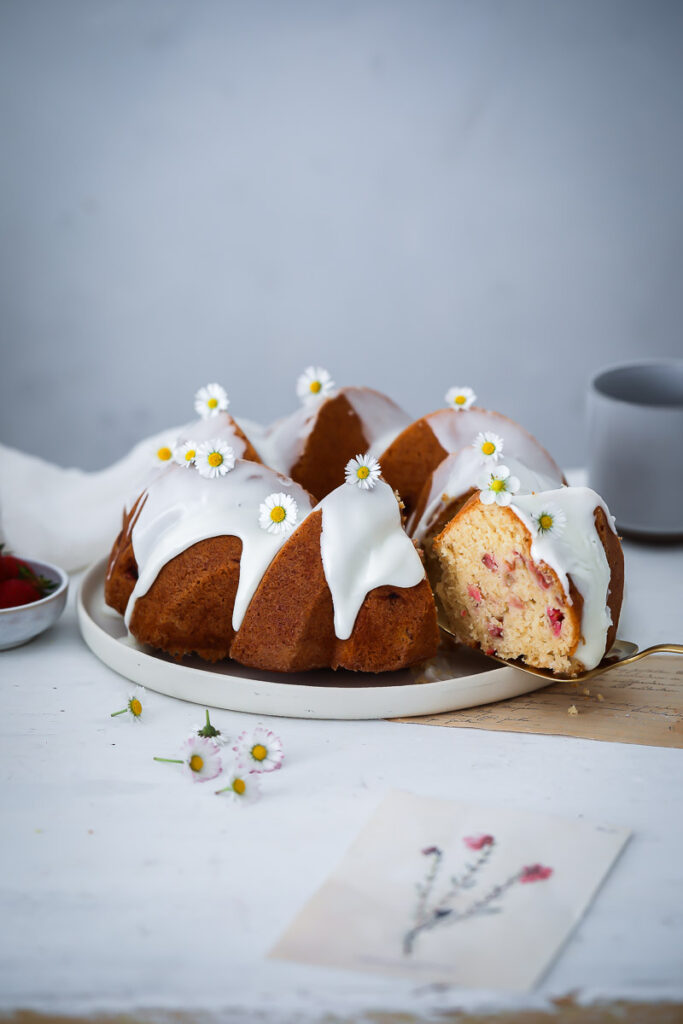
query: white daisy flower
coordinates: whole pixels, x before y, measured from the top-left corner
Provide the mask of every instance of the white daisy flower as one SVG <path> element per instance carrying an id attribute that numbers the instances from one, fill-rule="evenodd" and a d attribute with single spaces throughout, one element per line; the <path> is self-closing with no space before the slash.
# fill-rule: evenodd
<path id="1" fill-rule="evenodd" d="M 219 412 L 227 410 L 229 404 L 229 400 L 226 392 L 222 386 L 216 383 L 211 383 L 204 387 L 199 388 L 195 395 L 194 407 L 197 414 L 203 418 L 207 418 L 211 416 L 218 415 Z"/>
<path id="2" fill-rule="evenodd" d="M 173 459 L 175 463 L 186 468 L 190 468 L 194 467 L 197 450 L 197 445 L 193 441 L 189 441 L 176 447 L 173 453 Z"/>
<path id="3" fill-rule="evenodd" d="M 291 496 L 284 493 L 272 493 L 259 505 L 259 523 L 261 528 L 272 534 L 288 534 L 295 528 L 298 517 L 298 505 Z"/>
<path id="4" fill-rule="evenodd" d="M 280 768 L 284 760 L 284 756 L 281 739 L 272 731 L 259 724 L 251 732 L 245 731 L 240 734 L 233 749 L 239 761 L 247 766 L 248 770 L 256 773 L 273 771 Z"/>
<path id="5" fill-rule="evenodd" d="M 195 464 L 201 476 L 208 478 L 215 478 L 226 474 L 235 466 L 235 454 L 233 448 L 220 439 L 201 443 L 197 448 L 195 459 Z"/>
<path id="6" fill-rule="evenodd" d="M 363 455 L 359 454 L 353 459 L 349 460 L 345 468 L 345 483 L 355 485 L 364 490 L 371 489 L 374 487 L 381 475 L 381 467 L 379 461 L 375 458 L 369 455 Z"/>
<path id="7" fill-rule="evenodd" d="M 479 483 L 481 489 L 480 500 L 485 504 L 491 504 L 495 503 L 501 506 L 509 506 L 512 497 L 520 488 L 520 482 L 518 478 L 510 475 L 510 470 L 507 466 L 501 465 L 484 474 Z"/>
<path id="8" fill-rule="evenodd" d="M 183 762 L 187 771 L 192 777 L 195 782 L 208 781 L 218 776 L 222 770 L 222 762 L 218 745 L 211 739 L 198 736 L 192 736 L 185 742 L 183 750 L 184 754 Z"/>
<path id="9" fill-rule="evenodd" d="M 558 537 L 564 530 L 566 526 L 566 515 L 564 511 L 554 503 L 550 502 L 533 518 L 536 524 L 537 530 L 540 534 L 551 534 Z"/>
<path id="10" fill-rule="evenodd" d="M 445 396 L 445 400 L 448 406 L 460 411 L 467 411 L 472 406 L 476 399 L 476 395 L 470 387 L 451 387 L 447 392 Z"/>
<path id="11" fill-rule="evenodd" d="M 473 446 L 480 456 L 482 463 L 497 462 L 502 454 L 504 446 L 504 440 L 493 432 L 479 432 L 473 442 Z"/>
<path id="12" fill-rule="evenodd" d="M 220 730 L 213 726 L 210 720 L 209 710 L 206 708 L 206 720 L 204 724 L 194 724 L 191 729 L 190 738 L 197 736 L 210 739 L 219 746 L 224 746 L 230 742 L 229 737 Z"/>
<path id="13" fill-rule="evenodd" d="M 168 464 L 173 458 L 174 453 L 172 444 L 163 443 L 154 453 L 154 461 L 158 464 Z"/>
<path id="14" fill-rule="evenodd" d="M 216 791 L 216 795 L 227 793 L 232 801 L 236 803 L 252 803 L 260 797 L 260 783 L 258 775 L 253 774 L 247 766 L 236 760 L 227 773 L 228 785 Z"/>
<path id="15" fill-rule="evenodd" d="M 110 717 L 115 717 L 124 714 L 128 712 L 133 721 L 140 722 L 143 714 L 143 706 L 147 707 L 146 691 L 142 686 L 137 686 L 135 691 L 129 698 L 125 707 L 118 711 L 111 713 Z"/>
<path id="16" fill-rule="evenodd" d="M 297 395 L 303 402 L 310 402 L 329 396 L 335 388 L 335 383 L 328 372 L 323 367 L 308 366 L 299 377 L 297 383 Z"/>

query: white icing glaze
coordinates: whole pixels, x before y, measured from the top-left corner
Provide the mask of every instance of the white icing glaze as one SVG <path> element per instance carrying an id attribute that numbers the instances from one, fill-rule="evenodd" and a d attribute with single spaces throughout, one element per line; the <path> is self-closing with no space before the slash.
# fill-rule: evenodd
<path id="1" fill-rule="evenodd" d="M 502 464 L 508 464 L 508 458 L 516 458 L 526 465 L 557 480 L 562 480 L 561 470 L 550 456 L 535 438 L 514 421 L 499 413 L 473 407 L 466 411 L 447 409 L 438 410 L 425 418 L 440 444 L 449 454 L 472 444 L 479 432 L 493 431 L 504 439 L 504 446 L 501 458 Z"/>
<path id="2" fill-rule="evenodd" d="M 411 417 L 393 401 L 381 393 L 365 387 L 349 387 L 344 389 L 343 393 L 361 421 L 364 435 L 368 441 L 367 453 L 379 457 L 393 441 L 411 422 Z"/>
<path id="3" fill-rule="evenodd" d="M 285 474 L 289 473 L 302 454 L 306 441 L 313 429 L 320 409 L 328 399 L 324 398 L 319 401 L 302 405 L 288 416 L 277 421 L 270 426 L 265 428 L 257 439 L 252 441 L 260 457 L 265 464 Z"/>
<path id="4" fill-rule="evenodd" d="M 219 412 L 218 414 L 196 420 L 186 425 L 179 431 L 176 444 L 180 444 L 189 441 L 200 443 L 217 439 L 225 441 L 232 447 L 237 458 L 242 458 L 246 449 L 246 443 L 236 432 L 235 422 L 227 412 Z"/>
<path id="5" fill-rule="evenodd" d="M 250 601 L 266 569 L 288 537 L 269 533 L 259 526 L 259 506 L 271 492 L 285 490 L 297 502 L 299 523 L 311 512 L 311 498 L 302 488 L 266 467 L 252 462 L 239 460 L 232 471 L 217 479 L 206 479 L 193 470 L 172 466 L 149 487 L 144 505 L 132 530 L 132 544 L 138 567 L 139 576 L 126 608 L 125 621 L 129 626 L 137 598 L 147 593 L 163 566 L 173 558 L 199 541 L 215 536 L 234 535 L 242 540 L 239 583 L 232 618 L 234 630 L 239 628 Z"/>
<path id="6" fill-rule="evenodd" d="M 315 426 L 319 412 L 327 401 L 339 394 L 345 397 L 360 419 L 370 452 L 375 455 L 384 451 L 390 442 L 411 422 L 410 417 L 388 397 L 369 388 L 357 387 L 347 387 L 337 390 L 333 395 L 318 401 L 302 405 L 290 415 L 265 428 L 257 438 L 250 438 L 264 463 L 283 473 L 289 473 L 302 454 L 307 440 Z"/>
<path id="7" fill-rule="evenodd" d="M 333 598 L 335 634 L 339 639 L 346 639 L 351 635 L 358 612 L 366 596 L 372 589 L 385 585 L 407 588 L 417 585 L 425 576 L 424 568 L 415 547 L 402 528 L 399 507 L 392 489 L 382 480 L 371 489 L 364 491 L 354 485 L 343 484 L 325 497 L 317 507 L 322 509 L 321 553 L 324 573 Z"/>
<path id="8" fill-rule="evenodd" d="M 498 463 L 488 462 L 484 465 L 479 452 L 470 445 L 457 452 L 451 454 L 441 462 L 433 473 L 429 495 L 422 514 L 418 519 L 415 511 L 410 517 L 407 524 L 407 533 L 420 543 L 438 517 L 445 503 L 463 497 L 472 487 L 477 487 L 482 476 L 497 465 L 506 465 L 514 476 L 519 477 L 521 494 L 547 490 L 560 486 L 562 482 L 560 472 L 548 474 L 511 456 L 506 456 L 507 446 L 504 447 L 504 454 Z M 537 451 L 532 451 L 535 461 L 539 461 Z"/>
<path id="9" fill-rule="evenodd" d="M 235 422 L 227 412 L 221 412 L 206 419 L 200 418 L 174 430 L 168 431 L 164 443 L 172 449 L 176 446 L 191 440 L 197 443 L 218 439 L 226 441 L 233 449 L 237 458 L 242 458 L 246 449 L 246 442 L 235 433 Z M 159 479 L 166 475 L 167 471 L 174 466 L 172 460 L 162 463 L 153 459 L 152 449 L 150 449 L 150 468 L 144 481 L 144 487 L 150 487 Z M 126 513 L 130 510 L 140 494 L 141 487 L 137 486 L 131 490 L 131 494 L 125 503 Z"/>
<path id="10" fill-rule="evenodd" d="M 571 604 L 569 575 L 583 599 L 581 630 L 582 636 L 574 656 L 582 662 L 586 669 L 591 669 L 599 663 L 605 652 L 606 635 L 612 621 L 608 604 L 610 577 L 610 569 L 604 549 L 595 525 L 594 510 L 598 507 L 603 508 L 612 531 L 616 533 L 614 521 L 601 497 L 588 487 L 564 487 L 535 494 L 515 495 L 510 508 L 524 524 L 532 535 L 531 555 L 535 562 L 543 561 L 555 571 Z M 549 504 L 553 504 L 565 512 L 566 524 L 561 533 L 555 535 L 552 530 L 544 534 L 537 532 L 535 519 Z"/>

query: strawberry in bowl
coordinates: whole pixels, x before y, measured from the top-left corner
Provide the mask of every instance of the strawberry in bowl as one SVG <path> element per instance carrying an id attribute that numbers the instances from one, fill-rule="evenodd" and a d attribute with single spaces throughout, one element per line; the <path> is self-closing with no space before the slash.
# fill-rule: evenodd
<path id="1" fill-rule="evenodd" d="M 68 587 L 68 575 L 58 567 L 45 562 L 20 557 L 4 552 L 0 546 L 0 650 L 18 646 L 33 638 L 53 624 L 61 614 L 65 606 Z"/>

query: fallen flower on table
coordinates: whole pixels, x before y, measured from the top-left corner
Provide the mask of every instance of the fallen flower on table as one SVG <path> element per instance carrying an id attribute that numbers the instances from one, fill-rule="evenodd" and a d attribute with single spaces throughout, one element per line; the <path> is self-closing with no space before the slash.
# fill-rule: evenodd
<path id="1" fill-rule="evenodd" d="M 135 692 L 129 699 L 125 707 L 118 711 L 111 713 L 110 717 L 115 717 L 124 714 L 128 712 L 135 721 L 140 721 L 143 713 L 143 698 L 146 698 L 146 690 L 142 687 L 137 687 Z"/>
<path id="2" fill-rule="evenodd" d="M 205 709 L 206 721 L 203 726 L 195 725 L 192 728 L 191 736 L 195 736 L 211 739 L 218 745 L 223 745 L 229 743 L 229 738 L 218 729 L 213 726 L 210 720 L 209 710 Z"/>
<path id="3" fill-rule="evenodd" d="M 259 724 L 251 732 L 245 731 L 240 734 L 233 749 L 239 762 L 247 766 L 247 770 L 252 773 L 270 772 L 279 769 L 282 765 L 284 758 L 282 743 L 281 739 L 272 731 Z"/>
<path id="4" fill-rule="evenodd" d="M 216 791 L 216 795 L 227 793 L 232 801 L 238 803 L 252 803 L 260 797 L 260 785 L 258 774 L 253 773 L 250 768 L 236 760 L 228 773 L 228 785 Z"/>
<path id="5" fill-rule="evenodd" d="M 155 761 L 184 765 L 186 770 L 195 782 L 204 782 L 216 777 L 222 772 L 222 762 L 218 746 L 212 739 L 196 736 L 191 736 L 184 745 L 185 757 L 181 759 L 173 759 L 158 757 L 154 757 Z"/>

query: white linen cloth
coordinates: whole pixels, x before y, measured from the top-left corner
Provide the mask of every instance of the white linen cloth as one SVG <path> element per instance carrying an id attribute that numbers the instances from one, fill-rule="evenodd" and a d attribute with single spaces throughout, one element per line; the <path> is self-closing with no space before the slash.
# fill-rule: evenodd
<path id="1" fill-rule="evenodd" d="M 204 420 L 169 428 L 139 442 L 126 456 L 103 470 L 95 471 L 59 467 L 43 459 L 0 444 L 0 542 L 17 555 L 51 562 L 70 572 L 83 568 L 108 554 L 121 526 L 124 506 L 133 502 L 163 466 L 155 455 L 160 446 L 175 447 L 178 437 L 210 433 Z M 262 425 L 241 417 L 238 424 L 259 451 L 261 445 Z"/>
<path id="2" fill-rule="evenodd" d="M 62 468 L 37 457 L 0 444 L 0 539 L 14 554 L 55 563 L 70 573 L 84 567 L 108 553 L 120 529 L 124 504 L 136 498 L 157 471 L 156 450 L 163 445 L 171 446 L 182 428 L 170 428 L 140 442 L 123 458 L 103 470 L 89 472 L 74 468 Z"/>

